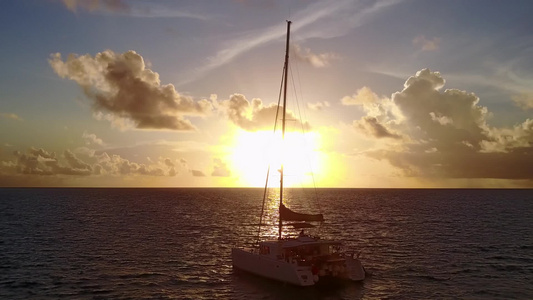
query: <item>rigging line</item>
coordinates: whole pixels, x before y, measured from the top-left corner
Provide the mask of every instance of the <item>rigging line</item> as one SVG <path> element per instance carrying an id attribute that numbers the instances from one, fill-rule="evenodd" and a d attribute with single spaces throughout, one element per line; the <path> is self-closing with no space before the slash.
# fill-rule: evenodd
<path id="1" fill-rule="evenodd" d="M 313 183 L 314 199 L 315 204 L 318 209 L 321 214 L 322 210 L 318 196 L 318 192 L 317 190 L 313 167 L 310 156 L 307 156 L 308 165 L 311 171 L 311 178 Z M 301 112 L 299 103 L 298 99 L 297 90 L 295 84 L 294 76 L 292 70 L 292 64 L 288 67 L 291 72 L 292 83 L 298 110 L 298 112 L 300 119 L 300 124 L 302 132 L 305 138 L 306 132 L 305 127 L 302 121 Z M 297 77 L 300 90 L 299 91 L 301 95 L 303 102 L 303 94 L 301 88 L 302 87 L 300 74 L 297 59 L 294 63 L 295 68 Z M 318 234 L 321 234 L 322 229 L 323 225 L 323 222 L 320 222 L 318 229 Z M 305 146 L 307 146 L 307 141 L 304 137 Z M 304 109 L 304 116 L 307 117 L 307 116 Z"/>
<path id="2" fill-rule="evenodd" d="M 267 169 L 267 173 L 265 182 L 265 186 L 263 196 L 261 211 L 258 229 L 257 238 L 257 244 L 259 243 L 260 237 L 261 227 L 264 211 L 265 203 L 268 187 L 269 176 L 271 164 L 270 166 L 270 162 Z M 275 119 L 273 131 L 273 138 L 275 138 L 275 133 L 277 128 L 280 106 L 284 80 L 287 80 L 284 77 L 285 63 L 282 72 L 282 76 L 279 93 L 278 97 L 278 101 Z"/>
<path id="3" fill-rule="evenodd" d="M 297 90 L 295 85 L 294 74 L 292 71 L 292 64 L 289 68 L 291 75 L 293 88 L 297 106 L 298 113 L 300 120 L 300 124 L 302 132 L 305 136 L 307 133 L 304 125 L 302 121 L 303 120 L 300 105 L 296 91 Z M 315 204 L 318 208 L 320 213 L 322 212 L 321 206 L 318 200 L 318 195 L 315 178 L 312 163 L 309 155 L 306 156 L 311 173 L 311 177 L 313 184 L 313 188 L 315 195 Z M 295 65 L 298 81 L 300 85 L 300 93 L 303 99 L 303 94 L 301 91 L 301 86 L 300 75 L 298 65 L 296 61 Z M 305 144 L 304 144 L 307 148 L 307 140 L 304 138 L 303 140 Z M 304 117 L 306 115 L 304 109 Z"/>
<path id="4" fill-rule="evenodd" d="M 310 160 L 310 157 L 308 157 L 308 161 L 311 171 L 311 179 L 312 179 L 315 196 L 315 202 L 317 205 L 320 212 L 322 212 L 321 205 L 320 207 L 320 203 L 318 200 L 318 195 L 314 173 L 313 166 Z M 302 85 L 303 86 L 301 83 L 301 78 L 298 65 L 298 62 L 296 61 L 295 65 L 298 82 L 300 89 L 300 93 L 302 96 L 302 102 L 303 100 L 303 93 L 301 89 Z M 306 115 L 305 105 L 304 108 L 304 116 L 306 120 L 307 118 L 307 113 Z M 305 130 L 302 123 L 302 130 L 305 134 Z M 292 76 L 292 71 L 291 74 Z M 296 87 L 295 90 L 296 92 Z M 305 138 L 304 141 L 305 143 Z"/>
<path id="5" fill-rule="evenodd" d="M 267 171 L 265 186 L 263 196 L 263 201 L 262 205 L 261 212 L 258 229 L 257 238 L 257 242 L 255 243 L 259 244 L 261 229 L 262 220 L 264 212 L 265 202 L 267 191 L 268 185 L 268 181 L 270 169 L 270 164 Z"/>

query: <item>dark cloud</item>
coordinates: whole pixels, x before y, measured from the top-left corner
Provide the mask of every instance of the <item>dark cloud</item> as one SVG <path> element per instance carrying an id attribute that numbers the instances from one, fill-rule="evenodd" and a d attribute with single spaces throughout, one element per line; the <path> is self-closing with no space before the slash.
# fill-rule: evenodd
<path id="1" fill-rule="evenodd" d="M 18 151 L 13 152 L 16 159 L 14 162 L 3 162 L 2 171 L 3 173 L 7 172 L 17 174 L 46 175 L 89 175 L 92 173 L 92 169 L 89 165 L 84 163 L 80 160 L 70 151 L 65 151 L 64 156 L 68 163 L 68 165 L 61 164 L 59 160 L 54 152 L 48 152 L 43 149 L 31 148 L 25 153 Z"/>
<path id="2" fill-rule="evenodd" d="M 395 133 L 393 129 L 389 128 L 390 126 L 394 126 L 395 120 L 398 113 L 397 109 L 393 109 L 394 105 L 391 100 L 385 98 L 381 98 L 370 90 L 368 87 L 363 87 L 357 91 L 357 93 L 352 96 L 346 96 L 341 99 L 341 104 L 349 106 L 361 106 L 366 114 L 367 115 L 358 120 L 353 121 L 353 126 L 359 131 L 368 136 L 378 138 L 390 138 L 397 139 L 402 138 L 400 134 Z"/>
<path id="3" fill-rule="evenodd" d="M 198 170 L 190 170 L 191 174 L 195 177 L 204 177 L 206 176 L 202 171 Z"/>
<path id="4" fill-rule="evenodd" d="M 268 106 L 264 106 L 261 100 L 256 98 L 250 102 L 241 94 L 232 94 L 228 100 L 221 101 L 219 109 L 221 109 L 234 124 L 247 131 L 271 130 L 276 119 L 276 114 L 278 107 L 275 103 Z M 310 124 L 306 122 L 294 121 L 298 123 L 294 124 L 298 128 L 310 129 Z M 291 111 L 286 111 L 286 119 L 298 120 Z"/>
<path id="5" fill-rule="evenodd" d="M 393 133 L 384 125 L 379 122 L 376 117 L 365 116 L 360 120 L 354 121 L 354 126 L 358 129 L 365 133 L 378 138 L 389 138 L 398 139 L 402 137 L 397 134 Z"/>
<path id="6" fill-rule="evenodd" d="M 366 97 L 349 97 L 342 100 L 344 104 L 363 106 L 366 116 L 354 122 L 354 126 L 373 138 L 388 137 L 395 137 L 379 149 L 365 153 L 376 159 L 384 159 L 403 171 L 408 176 L 442 178 L 486 178 L 509 179 L 533 179 L 533 120 L 529 119 L 511 128 L 500 128 L 492 127 L 487 124 L 488 108 L 479 105 L 480 100 L 475 94 L 455 89 L 442 90 L 446 80 L 438 73 L 425 69 L 418 72 L 407 80 L 402 91 L 394 93 L 390 99 L 377 97 L 367 89 L 364 93 Z"/>
<path id="7" fill-rule="evenodd" d="M 175 166 L 174 162 L 172 162 L 172 160 L 168 158 L 166 158 L 165 160 L 164 158 L 164 163 L 168 168 L 169 166 L 169 176 L 173 176 L 177 175 L 176 167 Z"/>
<path id="8" fill-rule="evenodd" d="M 93 101 L 93 109 L 101 117 L 123 126 L 129 122 L 135 127 L 141 129 L 165 129 L 186 131 L 196 129 L 185 116 L 204 116 L 212 110 L 212 104 L 207 100 L 195 101 L 190 97 L 179 94 L 172 84 L 161 85 L 158 73 L 146 68 L 142 57 L 133 50 L 118 55 L 109 49 L 94 56 L 86 55 L 79 56 L 72 54 L 63 62 L 60 53 L 52 54 L 49 63 L 57 74 L 61 77 L 76 81 L 82 88 L 87 97 Z"/>

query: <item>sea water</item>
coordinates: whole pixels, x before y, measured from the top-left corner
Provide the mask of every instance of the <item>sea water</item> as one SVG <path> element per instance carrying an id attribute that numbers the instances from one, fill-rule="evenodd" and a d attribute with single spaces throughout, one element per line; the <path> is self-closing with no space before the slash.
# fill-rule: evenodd
<path id="1" fill-rule="evenodd" d="M 330 299 L 533 299 L 533 190 L 359 189 L 331 189 L 303 190 L 303 196 L 298 196 L 298 190 L 288 190 L 286 203 L 290 207 L 307 208 L 300 200 L 311 196 L 319 200 L 308 209 L 322 212 L 327 220 L 319 229 L 322 237 L 342 239 L 348 248 L 361 251 L 361 259 L 370 275 L 363 283 L 350 283 L 327 289 L 314 287 L 299 288 L 234 271 L 231 264 L 230 248 L 252 242 L 256 239 L 263 194 L 262 189 L 0 189 L 0 299 Z M 275 199 L 267 200 L 263 221 L 261 237 L 275 236 Z"/>

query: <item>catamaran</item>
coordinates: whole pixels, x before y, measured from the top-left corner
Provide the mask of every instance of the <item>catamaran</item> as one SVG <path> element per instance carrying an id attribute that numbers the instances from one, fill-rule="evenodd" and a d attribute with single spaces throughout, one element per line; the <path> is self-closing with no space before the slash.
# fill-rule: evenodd
<path id="1" fill-rule="evenodd" d="M 323 239 L 319 237 L 305 234 L 302 228 L 313 227 L 312 222 L 324 222 L 323 214 L 306 214 L 296 212 L 285 206 L 284 202 L 283 177 L 283 163 L 280 168 L 280 177 L 278 239 L 261 241 L 250 247 L 232 248 L 232 263 L 234 268 L 240 270 L 271 279 L 299 286 L 312 286 L 323 282 L 360 281 L 364 280 L 366 274 L 358 255 L 353 251 L 345 251 L 341 241 Z M 283 83 L 282 138 L 285 138 L 285 130 L 287 95 L 287 83 L 288 79 L 290 31 L 291 21 L 287 21 L 287 32 L 285 58 L 283 74 Z M 289 225 L 302 230 L 298 236 L 282 236 L 283 226 Z M 289 224 L 283 222 L 298 222 Z"/>

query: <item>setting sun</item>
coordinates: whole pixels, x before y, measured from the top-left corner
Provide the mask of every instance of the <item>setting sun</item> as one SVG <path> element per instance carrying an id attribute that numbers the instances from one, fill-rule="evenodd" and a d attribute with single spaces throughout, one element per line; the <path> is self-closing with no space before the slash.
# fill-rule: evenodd
<path id="1" fill-rule="evenodd" d="M 252 132 L 240 131 L 235 134 L 233 151 L 231 161 L 235 171 L 247 186 L 264 186 L 267 172 L 269 165 L 271 169 L 269 181 L 277 183 L 279 179 L 279 170 L 283 162 L 284 166 L 284 182 L 285 186 L 301 186 L 312 185 L 314 173 L 319 172 L 322 164 L 320 160 L 319 149 L 319 135 L 314 132 L 305 133 L 289 132 L 285 133 L 285 141 L 281 137 L 281 133 L 274 133 L 270 131 L 264 131 Z"/>
<path id="2" fill-rule="evenodd" d="M 383 299 L 475 299 L 480 298 L 533 299 L 531 214 L 533 207 L 533 43 L 532 0 L 497 1 L 359 0 L 266 1 L 130 0 L 21 0 L 0 2 L 2 68 L 0 72 L 0 253 L 4 278 L 0 284 L 0 300 L 75 298 L 284 299 Z"/>
<path id="3" fill-rule="evenodd" d="M 503 1 L 486 5 L 481 1 L 384 1 L 274 1 L 280 5 L 248 5 L 248 1 L 136 1 L 57 0 L 51 1 L 3 1 L 4 21 L 3 63 L 0 85 L 3 104 L 0 110 L 0 187 L 264 187 L 268 164 L 272 163 L 270 184 L 278 185 L 282 142 L 272 132 L 278 108 L 286 107 L 286 153 L 283 158 L 285 186 L 332 188 L 454 187 L 505 188 L 533 187 L 533 119 L 533 92 L 531 62 L 531 39 L 528 30 L 517 31 L 513 22 L 528 24 L 528 1 L 518 0 L 522 5 L 508 5 Z M 287 67 L 284 67 L 288 14 L 292 22 Z M 508 17 L 496 21 L 493 11 Z M 308 131 L 305 135 L 294 133 L 298 127 Z M 462 12 L 476 11 L 474 19 Z M 390 19 L 405 23 L 391 25 Z"/>

